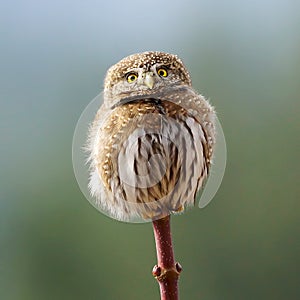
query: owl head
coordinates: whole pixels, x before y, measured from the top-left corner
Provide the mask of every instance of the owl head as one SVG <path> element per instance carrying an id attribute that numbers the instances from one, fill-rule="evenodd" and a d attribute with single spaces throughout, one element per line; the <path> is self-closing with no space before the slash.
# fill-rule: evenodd
<path id="1" fill-rule="evenodd" d="M 191 86 L 191 81 L 190 76 L 186 68 L 180 59 L 175 55 L 167 53 L 155 51 L 150 51 L 127 56 L 109 69 L 104 82 L 104 100 L 111 104 L 115 104 L 123 98 L 135 96 L 150 96 L 156 94 L 164 88 L 172 86 L 185 85 Z"/>

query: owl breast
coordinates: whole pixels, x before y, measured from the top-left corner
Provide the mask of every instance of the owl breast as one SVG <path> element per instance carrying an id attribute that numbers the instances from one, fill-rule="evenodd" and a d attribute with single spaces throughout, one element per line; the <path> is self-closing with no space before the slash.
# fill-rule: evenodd
<path id="1" fill-rule="evenodd" d="M 199 106 L 190 105 L 183 106 L 174 101 L 150 98 L 137 100 L 117 106 L 108 115 L 99 129 L 93 152 L 94 168 L 90 185 L 92 192 L 99 200 L 99 204 L 103 206 L 117 217 L 124 219 L 126 214 L 129 219 L 133 216 L 140 217 L 144 219 L 157 219 L 173 212 L 181 212 L 186 206 L 193 205 L 196 193 L 202 185 L 204 180 L 207 176 L 210 164 L 211 148 L 209 141 L 210 133 L 204 125 L 204 118 L 210 118 L 206 108 Z"/>

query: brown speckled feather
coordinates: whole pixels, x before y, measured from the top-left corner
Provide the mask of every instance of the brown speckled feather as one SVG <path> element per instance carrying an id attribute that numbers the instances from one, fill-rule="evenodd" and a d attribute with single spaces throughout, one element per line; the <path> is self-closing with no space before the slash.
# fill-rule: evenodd
<path id="1" fill-rule="evenodd" d="M 140 57 L 136 55 L 127 58 L 111 68 L 108 72 L 108 77 L 105 81 L 106 91 L 106 101 L 99 111 L 92 125 L 90 136 L 91 168 L 91 175 L 90 186 L 92 195 L 97 199 L 100 208 L 116 218 L 122 220 L 131 220 L 135 218 L 150 219 L 157 219 L 173 212 L 180 212 L 187 206 L 193 205 L 197 191 L 202 187 L 204 180 L 207 176 L 211 162 L 215 140 L 214 117 L 214 110 L 204 98 L 196 93 L 190 86 L 190 78 L 181 61 L 175 56 L 169 57 L 167 53 L 158 59 L 159 52 L 149 56 L 148 52 Z M 139 90 L 125 97 L 114 97 L 110 94 L 113 83 L 123 80 L 125 73 L 133 67 L 144 67 L 147 71 L 151 65 L 156 63 L 160 65 L 168 63 L 179 70 L 179 75 L 174 82 L 146 92 Z"/>

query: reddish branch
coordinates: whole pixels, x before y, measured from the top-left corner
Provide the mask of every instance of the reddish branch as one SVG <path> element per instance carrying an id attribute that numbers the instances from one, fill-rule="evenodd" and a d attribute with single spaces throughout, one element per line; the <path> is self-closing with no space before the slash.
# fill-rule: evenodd
<path id="1" fill-rule="evenodd" d="M 178 292 L 178 281 L 179 275 L 182 269 L 179 263 L 175 263 L 174 256 L 170 226 L 170 216 L 168 216 L 159 220 L 153 221 L 153 225 L 155 241 L 156 245 L 157 259 L 158 261 L 156 266 L 154 266 L 152 273 L 157 280 L 159 284 L 160 288 L 161 300 L 178 300 L 179 297 Z"/>

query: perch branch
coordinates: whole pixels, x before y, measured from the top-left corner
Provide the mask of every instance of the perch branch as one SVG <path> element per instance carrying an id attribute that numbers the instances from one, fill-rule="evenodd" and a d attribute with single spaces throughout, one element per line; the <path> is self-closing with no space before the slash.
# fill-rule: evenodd
<path id="1" fill-rule="evenodd" d="M 157 279 L 160 288 L 161 300 L 178 300 L 179 297 L 178 292 L 178 281 L 179 275 L 182 269 L 179 263 L 175 263 L 174 256 L 170 226 L 170 215 L 161 219 L 153 221 L 153 227 L 156 247 L 157 257 L 157 265 L 155 265 L 152 272 L 153 276 Z"/>

